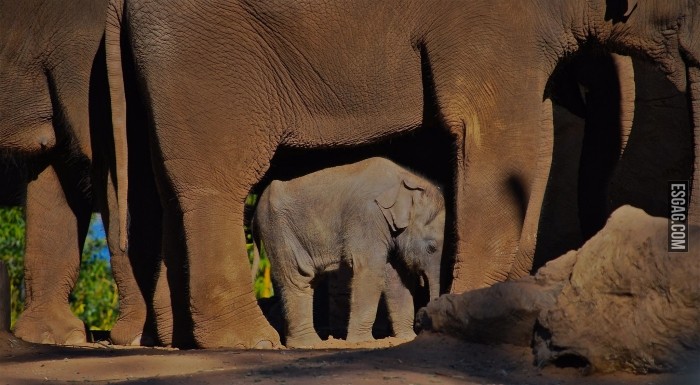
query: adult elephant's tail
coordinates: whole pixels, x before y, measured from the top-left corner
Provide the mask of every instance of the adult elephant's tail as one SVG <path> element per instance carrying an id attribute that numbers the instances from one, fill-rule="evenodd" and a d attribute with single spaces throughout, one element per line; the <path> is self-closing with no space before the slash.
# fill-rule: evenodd
<path id="1" fill-rule="evenodd" d="M 121 56 L 121 32 L 123 11 L 124 7 L 123 0 L 110 0 L 105 31 L 105 40 L 107 71 L 109 86 L 115 155 L 114 167 L 111 173 L 111 182 L 116 191 L 118 210 L 119 234 L 119 248 L 125 252 L 127 248 L 127 218 L 128 214 L 127 203 L 128 181 L 128 157 L 126 123 L 126 101 Z"/>

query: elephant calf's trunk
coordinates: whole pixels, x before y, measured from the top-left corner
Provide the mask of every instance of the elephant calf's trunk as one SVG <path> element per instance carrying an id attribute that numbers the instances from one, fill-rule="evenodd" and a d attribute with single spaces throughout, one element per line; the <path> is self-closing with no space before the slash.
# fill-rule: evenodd
<path id="1" fill-rule="evenodd" d="M 431 301 L 438 298 L 440 294 L 440 268 L 438 264 L 437 268 L 432 268 L 426 275 L 427 280 L 429 287 L 429 292 Z"/>

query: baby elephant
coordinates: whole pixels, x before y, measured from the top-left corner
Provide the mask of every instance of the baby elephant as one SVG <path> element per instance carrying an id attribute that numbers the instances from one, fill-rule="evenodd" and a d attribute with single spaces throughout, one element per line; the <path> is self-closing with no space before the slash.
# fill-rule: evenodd
<path id="1" fill-rule="evenodd" d="M 342 264 L 352 269 L 350 308 L 347 340 L 351 342 L 370 340 L 380 296 L 384 291 L 395 334 L 412 334 L 413 310 L 412 297 L 395 292 L 409 289 L 395 283 L 400 278 L 386 268 L 387 262 L 418 275 L 428 284 L 431 299 L 439 296 L 440 270 L 444 234 L 445 206 L 442 192 L 430 182 L 383 158 L 371 158 L 352 164 L 329 168 L 285 182 L 274 180 L 261 196 L 253 221 L 253 230 L 257 239 L 261 240 L 270 258 L 273 278 L 279 287 L 287 325 L 286 341 L 287 347 L 309 347 L 321 341 L 313 328 L 313 279 L 316 274 L 337 269 Z M 401 318 L 406 318 L 408 312 L 408 321 L 396 322 Z"/>

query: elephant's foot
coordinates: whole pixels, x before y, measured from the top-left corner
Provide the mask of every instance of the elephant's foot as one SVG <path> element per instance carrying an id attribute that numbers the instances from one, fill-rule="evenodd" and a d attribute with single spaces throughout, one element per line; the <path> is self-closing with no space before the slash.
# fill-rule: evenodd
<path id="1" fill-rule="evenodd" d="M 308 334 L 293 336 L 295 335 L 288 335 L 286 339 L 286 348 L 312 348 L 322 342 L 321 338 L 315 333 L 308 333 Z"/>
<path id="2" fill-rule="evenodd" d="M 346 341 L 350 343 L 357 343 L 362 342 L 373 341 L 375 340 L 373 336 L 372 337 L 371 328 L 370 331 L 366 332 L 354 332 L 348 331 L 348 334 L 346 338 Z"/>
<path id="3" fill-rule="evenodd" d="M 67 304 L 59 306 L 58 305 L 48 306 L 35 306 L 27 308 L 21 315 L 16 323 L 14 331 L 15 335 L 23 340 L 34 343 L 68 345 L 74 345 L 85 344 L 87 341 L 86 337 L 85 326 L 81 320 L 72 314 Z"/>
<path id="4" fill-rule="evenodd" d="M 149 333 L 145 331 L 134 334 L 130 332 L 115 331 L 114 327 L 110 333 L 110 339 L 114 345 L 137 346 L 156 346 L 158 339 L 154 334 Z M 133 339 L 129 340 L 128 335 L 133 335 Z M 115 323 L 115 327 L 117 326 Z"/>
<path id="5" fill-rule="evenodd" d="M 271 349 L 280 347 L 281 345 L 278 333 L 273 329 L 265 319 L 261 315 L 261 319 L 247 322 L 229 323 L 224 327 L 209 329 L 213 324 L 206 324 L 206 328 L 202 327 L 196 328 L 195 333 L 195 340 L 198 347 L 203 348 L 226 348 L 259 349 Z M 245 316 L 240 318 L 245 321 Z"/>
<path id="6" fill-rule="evenodd" d="M 117 345 L 138 346 L 147 344 L 142 343 L 143 335 L 144 319 L 139 319 L 143 317 L 120 317 L 114 325 L 110 333 L 110 338 L 113 344 Z"/>
<path id="7" fill-rule="evenodd" d="M 394 337 L 403 340 L 411 340 L 415 339 L 416 335 L 416 333 L 412 330 L 402 330 L 395 333 Z"/>
<path id="8" fill-rule="evenodd" d="M 162 275 L 159 279 L 154 300 L 152 316 L 148 317 L 145 333 L 153 334 L 158 344 L 165 346 L 173 346 L 173 311 L 170 300 L 170 290 L 167 286 L 167 277 Z M 153 318 L 152 322 L 149 318 Z"/>
<path id="9" fill-rule="evenodd" d="M 156 340 L 160 345 L 165 346 L 173 346 L 173 340 L 172 319 L 167 326 L 161 326 L 160 322 L 157 327 L 156 334 Z"/>

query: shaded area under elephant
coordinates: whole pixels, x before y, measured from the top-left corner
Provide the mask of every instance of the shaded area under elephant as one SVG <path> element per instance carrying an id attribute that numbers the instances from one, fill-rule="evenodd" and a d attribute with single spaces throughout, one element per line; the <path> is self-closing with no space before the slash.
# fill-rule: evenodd
<path id="1" fill-rule="evenodd" d="M 313 346 L 321 341 L 314 328 L 314 292 L 317 274 L 339 269 L 351 271 L 350 309 L 346 339 L 352 343 L 372 339 L 372 331 L 380 298 L 384 295 L 394 331 L 399 338 L 413 337 L 413 296 L 400 279 L 414 275 L 422 278 L 434 299 L 439 295 L 445 212 L 444 199 L 439 189 L 424 179 L 383 158 L 371 158 L 355 163 L 321 170 L 286 182 L 275 181 L 262 193 L 253 220 L 253 232 L 259 247 L 264 246 L 272 266 L 272 275 L 277 295 L 281 295 L 286 324 L 286 345 L 293 347 Z"/>

